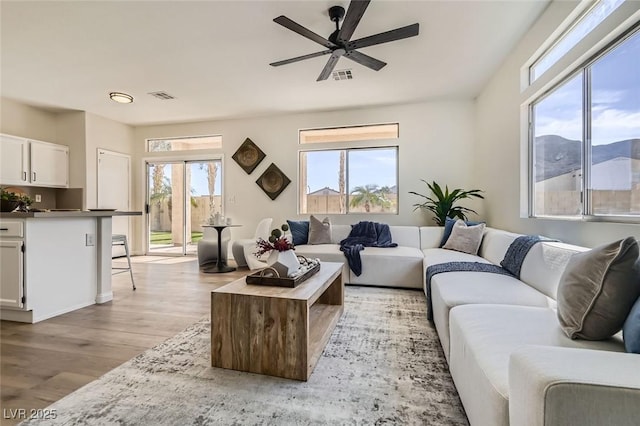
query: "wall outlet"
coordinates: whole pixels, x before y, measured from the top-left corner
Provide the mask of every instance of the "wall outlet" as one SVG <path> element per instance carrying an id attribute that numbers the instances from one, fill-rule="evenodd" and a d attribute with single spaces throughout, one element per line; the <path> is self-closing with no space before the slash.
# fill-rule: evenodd
<path id="1" fill-rule="evenodd" d="M 42 200 L 42 198 L 40 194 L 35 194 L 35 202 L 41 202 Z"/>
<path id="2" fill-rule="evenodd" d="M 86 234 L 86 246 L 95 246 L 95 234 Z"/>

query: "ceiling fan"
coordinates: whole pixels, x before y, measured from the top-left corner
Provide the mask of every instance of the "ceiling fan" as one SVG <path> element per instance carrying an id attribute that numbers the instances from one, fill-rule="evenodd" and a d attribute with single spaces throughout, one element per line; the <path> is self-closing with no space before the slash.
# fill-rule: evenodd
<path id="1" fill-rule="evenodd" d="M 386 63 L 358 51 L 358 49 L 411 37 L 418 35 L 420 27 L 418 23 L 351 41 L 352 36 L 371 0 L 351 0 L 345 18 L 345 9 L 340 6 L 334 6 L 328 9 L 330 20 L 335 22 L 336 29 L 327 39 L 317 34 L 286 17 L 282 15 L 274 19 L 275 22 L 327 48 L 326 50 L 271 63 L 270 65 L 275 67 L 330 54 L 332 54 L 316 81 L 326 80 L 332 72 L 340 57 L 343 56 L 376 71 L 384 67 Z M 342 27 L 338 25 L 344 16 Z"/>

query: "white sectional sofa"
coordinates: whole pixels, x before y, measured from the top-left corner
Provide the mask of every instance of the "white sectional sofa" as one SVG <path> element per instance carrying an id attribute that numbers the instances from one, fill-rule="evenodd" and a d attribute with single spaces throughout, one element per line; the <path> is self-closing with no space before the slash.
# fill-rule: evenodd
<path id="1" fill-rule="evenodd" d="M 343 273 L 343 281 L 348 284 L 365 285 L 373 285 L 422 289 L 424 280 L 423 269 L 423 253 L 421 249 L 420 230 L 418 226 L 390 226 L 393 242 L 398 244 L 398 247 L 387 248 L 367 247 L 360 253 L 362 261 L 362 274 L 358 277 L 349 269 L 344 255 L 339 246 L 341 240 L 345 239 L 351 230 L 351 225 L 331 225 L 331 244 L 306 245 L 298 245 L 294 248 L 297 254 L 330 262 L 344 262 Z"/>
<path id="2" fill-rule="evenodd" d="M 512 276 L 483 272 L 448 272 L 435 275 L 430 283 L 434 323 L 453 378 L 471 425 L 503 426 L 598 425 L 640 425 L 640 355 L 625 353 L 620 334 L 604 341 L 572 340 L 561 330 L 556 311 L 556 294 L 560 278 L 571 256 L 589 249 L 557 242 L 542 242 L 534 245 L 524 259 L 519 279 Z M 453 261 L 467 261 L 500 264 L 509 246 L 520 235 L 491 228 L 485 229 L 478 256 L 439 248 L 443 233 L 443 227 L 390 226 L 393 241 L 400 246 L 393 248 L 366 248 L 361 252 L 363 272 L 359 278 L 349 270 L 344 255 L 339 249 L 339 242 L 348 236 L 351 225 L 332 225 L 332 244 L 296 246 L 296 253 L 326 261 L 344 262 L 343 276 L 346 283 L 355 284 L 426 289 L 425 273 L 428 266 Z"/>
<path id="3" fill-rule="evenodd" d="M 640 355 L 625 353 L 620 334 L 604 341 L 572 340 L 561 329 L 555 309 L 555 296 L 560 278 L 571 255 L 589 249 L 555 242 L 544 242 L 535 244 L 523 261 L 520 278 L 484 272 L 450 272 L 434 275 L 431 282 L 431 293 L 434 321 L 452 376 L 471 425 L 640 425 Z M 488 262 L 499 265 L 512 241 L 520 235 L 489 228 L 485 231 L 478 257 L 433 247 L 433 243 L 443 232 L 437 228 L 421 228 L 425 270 L 430 265 L 452 261 Z"/>

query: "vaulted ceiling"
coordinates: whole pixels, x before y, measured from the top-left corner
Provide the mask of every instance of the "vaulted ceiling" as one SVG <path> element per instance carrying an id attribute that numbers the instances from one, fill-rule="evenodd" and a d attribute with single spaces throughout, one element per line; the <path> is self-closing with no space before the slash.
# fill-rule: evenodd
<path id="1" fill-rule="evenodd" d="M 353 35 L 355 39 L 415 23 L 420 23 L 420 34 L 416 37 L 362 49 L 362 52 L 388 63 L 381 71 L 373 71 L 345 58 L 339 60 L 335 70 L 352 69 L 353 80 L 315 82 L 328 57 L 324 56 L 279 67 L 269 67 L 270 62 L 320 51 L 323 47 L 273 22 L 273 18 L 282 14 L 326 38 L 335 29 L 326 10 L 333 5 L 349 6 L 347 1 L 54 1 L 32 2 L 3 0 L 0 4 L 1 32 L 0 93 L 4 97 L 55 110 L 82 110 L 132 125 L 242 117 L 283 113 L 342 109 L 446 99 L 471 99 L 476 96 L 507 55 L 548 4 L 548 0 L 530 1 L 372 1 Z M 136 102 L 128 105 L 116 104 L 107 97 L 112 90 L 132 94 Z M 159 100 L 148 93 L 162 90 L 176 99 Z"/>

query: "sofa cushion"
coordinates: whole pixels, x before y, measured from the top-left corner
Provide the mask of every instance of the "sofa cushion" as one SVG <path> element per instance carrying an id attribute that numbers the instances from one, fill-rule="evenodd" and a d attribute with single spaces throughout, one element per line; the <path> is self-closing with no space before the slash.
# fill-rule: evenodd
<path id="1" fill-rule="evenodd" d="M 352 228 L 351 225 L 345 225 L 331 224 L 331 243 L 339 245 L 341 241 L 348 237 Z"/>
<path id="2" fill-rule="evenodd" d="M 640 354 L 640 298 L 638 298 L 632 308 L 623 326 L 623 337 L 625 348 L 627 352 Z"/>
<path id="3" fill-rule="evenodd" d="M 422 249 L 435 248 L 440 247 L 440 242 L 441 242 L 444 230 L 444 227 L 440 226 L 424 226 L 419 228 L 420 238 L 420 248 Z"/>
<path id="4" fill-rule="evenodd" d="M 622 327 L 635 301 L 640 294 L 640 273 L 638 269 L 639 246 L 635 238 L 630 237 L 622 240 L 600 246 L 586 252 L 575 254 L 569 262 L 561 278 L 558 290 L 558 317 L 566 334 L 573 339 L 580 338 L 592 340 L 604 339 L 618 332 Z"/>
<path id="5" fill-rule="evenodd" d="M 485 230 L 479 251 L 479 255 L 494 264 L 499 265 L 504 258 L 506 252 L 511 244 L 520 234 L 513 233 L 492 228 L 485 228 Z"/>
<path id="6" fill-rule="evenodd" d="M 362 272 L 359 277 L 350 271 L 349 283 L 354 284 L 370 284 L 394 287 L 413 288 L 422 288 L 423 282 L 423 255 L 421 249 L 410 247 L 399 246 L 393 248 L 367 247 L 360 252 L 362 265 Z"/>
<path id="7" fill-rule="evenodd" d="M 511 276 L 482 272 L 449 272 L 433 276 L 431 284 L 431 294 L 433 310 L 433 318 L 446 358 L 449 359 L 449 311 L 456 306 L 470 304 L 500 304 L 545 307 L 555 306 L 553 300 L 517 279 Z"/>
<path id="8" fill-rule="evenodd" d="M 533 246 L 529 251 L 522 265 L 520 279 L 531 286 L 555 300 L 557 296 L 557 290 L 560 279 L 569 261 L 574 254 L 589 250 L 583 247 L 557 242 L 541 242 Z"/>
<path id="9" fill-rule="evenodd" d="M 439 246 L 441 249 L 445 244 L 450 236 L 457 219 L 454 219 L 447 217 L 445 221 L 443 233 Z M 471 226 L 477 225 L 485 222 L 468 221 L 464 221 L 466 225 Z"/>
<path id="10" fill-rule="evenodd" d="M 424 258 L 423 262 L 425 271 L 427 267 L 432 265 L 449 262 L 471 262 L 492 263 L 476 255 L 438 248 L 430 248 L 422 250 Z"/>
<path id="11" fill-rule="evenodd" d="M 343 252 L 339 250 L 339 246 L 334 244 L 326 244 L 310 245 L 304 245 L 296 246 L 295 249 L 296 254 L 305 256 L 311 258 L 318 258 L 322 261 L 327 262 L 345 262 L 345 257 Z"/>
<path id="12" fill-rule="evenodd" d="M 331 225 L 330 221 L 328 217 L 326 217 L 321 221 L 312 215 L 309 222 L 309 233 L 308 244 L 327 244 L 331 243 Z"/>
<path id="13" fill-rule="evenodd" d="M 298 221 L 286 220 L 289 226 L 289 230 L 292 236 L 292 241 L 295 246 L 307 244 L 308 243 L 309 225 L 309 221 Z"/>
<path id="14" fill-rule="evenodd" d="M 481 224 L 470 226 L 466 225 L 464 221 L 458 220 L 454 225 L 451 234 L 442 248 L 447 249 L 454 250 L 475 255 L 477 253 L 481 243 L 485 225 L 481 223 Z"/>
<path id="15" fill-rule="evenodd" d="M 463 305 L 452 308 L 450 315 L 450 352 L 449 363 L 452 376 L 471 424 L 486 425 L 508 425 L 508 399 L 509 395 L 508 376 L 509 357 L 513 351 L 526 345 L 535 345 L 580 348 L 620 352 L 624 350 L 620 336 L 601 341 L 570 340 L 563 332 L 558 322 L 555 311 L 547 308 L 501 305 Z"/>
<path id="16" fill-rule="evenodd" d="M 419 249 L 420 247 L 420 232 L 418 227 L 414 226 L 402 226 L 394 225 L 389 227 L 391 234 L 392 238 L 392 242 L 397 244 L 400 246 L 409 247 Z"/>

